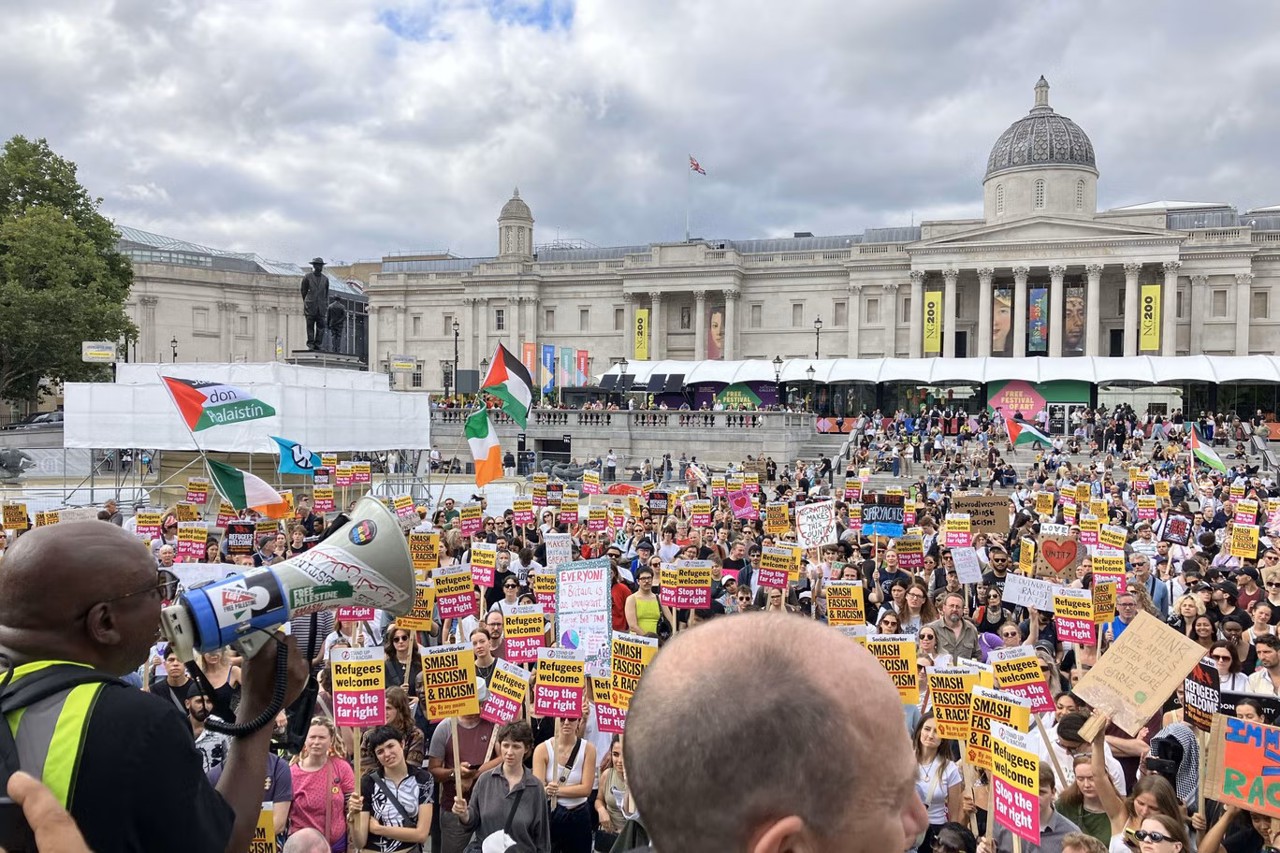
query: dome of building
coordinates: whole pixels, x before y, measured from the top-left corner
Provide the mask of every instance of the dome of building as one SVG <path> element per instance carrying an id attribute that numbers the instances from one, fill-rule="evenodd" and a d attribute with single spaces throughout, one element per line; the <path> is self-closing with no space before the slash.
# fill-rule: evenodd
<path id="1" fill-rule="evenodd" d="M 1088 169 L 1096 172 L 1095 155 L 1091 141 L 1082 129 L 1070 119 L 1055 112 L 1048 104 L 1048 83 L 1042 75 L 1035 86 L 1035 104 L 1027 115 L 1013 123 L 997 140 L 989 155 L 986 178 L 1005 171 L 1026 168 L 1062 166 Z"/>
<path id="2" fill-rule="evenodd" d="M 499 217 L 499 221 L 512 219 L 521 220 L 532 222 L 533 218 L 530 208 L 522 198 L 521 200 L 518 188 L 514 188 L 512 198 L 508 200 L 501 210 Z"/>

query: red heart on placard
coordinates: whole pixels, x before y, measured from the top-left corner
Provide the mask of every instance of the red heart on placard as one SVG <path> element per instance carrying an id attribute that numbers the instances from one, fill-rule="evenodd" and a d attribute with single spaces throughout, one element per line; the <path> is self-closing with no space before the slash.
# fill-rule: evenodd
<path id="1" fill-rule="evenodd" d="M 1040 554 L 1047 565 L 1057 574 L 1061 574 L 1077 561 L 1079 543 L 1075 540 L 1045 540 L 1040 543 Z"/>

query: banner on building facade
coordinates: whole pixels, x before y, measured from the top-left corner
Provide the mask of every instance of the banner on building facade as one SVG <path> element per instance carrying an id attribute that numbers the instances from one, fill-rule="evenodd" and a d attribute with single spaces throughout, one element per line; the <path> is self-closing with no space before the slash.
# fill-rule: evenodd
<path id="1" fill-rule="evenodd" d="M 537 345 L 533 342 L 522 342 L 521 362 L 532 378 L 538 374 L 538 362 Z"/>
<path id="2" fill-rule="evenodd" d="M 1063 348 L 1061 353 L 1065 357 L 1085 355 L 1086 333 L 1086 319 L 1087 307 L 1085 289 L 1080 285 L 1065 287 Z"/>
<path id="3" fill-rule="evenodd" d="M 590 359 L 588 350 L 576 350 L 576 384 L 580 387 L 584 387 L 590 384 L 591 379 L 589 369 Z"/>
<path id="4" fill-rule="evenodd" d="M 560 351 L 559 374 L 559 384 L 561 388 L 565 388 L 575 386 L 576 372 L 575 362 L 576 354 L 576 350 L 571 347 L 562 347 Z"/>
<path id="5" fill-rule="evenodd" d="M 549 394 L 553 392 L 556 384 L 556 349 L 554 345 L 547 345 L 543 344 L 541 352 L 541 362 L 539 380 L 539 386 L 543 394 Z"/>
<path id="6" fill-rule="evenodd" d="M 1140 294 L 1139 319 L 1139 353 L 1160 352 L 1161 322 L 1161 284 L 1142 284 Z"/>
<path id="7" fill-rule="evenodd" d="M 923 302 L 923 343 L 924 355 L 940 354 L 942 350 L 942 311 L 943 294 L 938 291 L 925 291 Z"/>
<path id="8" fill-rule="evenodd" d="M 633 329 L 633 358 L 640 361 L 649 360 L 649 335 L 650 331 L 649 308 L 638 308 L 634 311 L 635 317 Z"/>
<path id="9" fill-rule="evenodd" d="M 707 336 L 706 341 L 707 353 L 706 358 L 717 360 L 724 358 L 725 330 L 725 305 L 709 305 L 707 309 L 707 315 L 705 319 L 707 326 Z"/>
<path id="10" fill-rule="evenodd" d="M 1027 354 L 1042 353 L 1048 353 L 1048 334 L 1049 292 L 1047 288 L 1030 288 L 1029 293 Z"/>
<path id="11" fill-rule="evenodd" d="M 992 338 L 991 355 L 996 356 L 1012 357 L 1013 353 L 1013 290 L 1005 289 L 994 289 L 993 294 Z"/>

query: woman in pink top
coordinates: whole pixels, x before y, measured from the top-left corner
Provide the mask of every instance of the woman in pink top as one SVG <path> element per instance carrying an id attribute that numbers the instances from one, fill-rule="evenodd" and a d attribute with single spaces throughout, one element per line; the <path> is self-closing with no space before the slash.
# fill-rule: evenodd
<path id="1" fill-rule="evenodd" d="M 289 820 L 289 830 L 291 834 L 303 828 L 317 829 L 325 835 L 334 853 L 347 850 L 347 803 L 354 791 L 355 781 L 352 769 L 342 757 L 337 729 L 329 718 L 315 717 L 312 722 L 302 751 L 291 768 L 294 798 Z"/>

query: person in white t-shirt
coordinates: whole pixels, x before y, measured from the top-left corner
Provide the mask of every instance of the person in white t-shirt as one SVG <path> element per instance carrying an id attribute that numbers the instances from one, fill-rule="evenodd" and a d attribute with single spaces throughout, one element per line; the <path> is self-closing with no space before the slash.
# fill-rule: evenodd
<path id="1" fill-rule="evenodd" d="M 932 849 L 932 842 L 948 819 L 948 815 L 960 816 L 963 808 L 963 779 L 957 766 L 950 758 L 943 740 L 938 733 L 933 713 L 929 712 L 922 716 L 913 733 L 913 746 L 918 768 L 916 783 L 916 792 L 924 805 L 928 815 L 929 826 L 923 842 L 918 849 L 927 850 Z"/>

